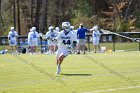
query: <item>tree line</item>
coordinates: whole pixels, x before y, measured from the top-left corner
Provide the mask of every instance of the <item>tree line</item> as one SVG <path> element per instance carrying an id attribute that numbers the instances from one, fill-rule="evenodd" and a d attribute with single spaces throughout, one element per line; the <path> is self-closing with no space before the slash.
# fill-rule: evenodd
<path id="1" fill-rule="evenodd" d="M 15 27 L 19 34 L 24 35 L 26 35 L 29 31 L 29 29 L 33 26 L 37 27 L 37 31 L 44 33 L 46 33 L 47 30 L 48 32 L 48 28 L 50 25 L 57 26 L 61 27 L 61 23 L 64 21 L 68 21 L 77 28 L 81 22 L 84 23 L 85 26 L 90 28 L 94 25 L 98 24 L 101 28 L 107 29 L 113 31 L 129 31 L 130 27 L 139 28 L 140 26 L 140 20 L 139 22 L 140 15 L 140 11 L 139 13 L 140 7 L 140 1 L 138 0 L 0 0 L 0 35 L 6 35 L 8 32 L 10 27 L 13 26 Z"/>

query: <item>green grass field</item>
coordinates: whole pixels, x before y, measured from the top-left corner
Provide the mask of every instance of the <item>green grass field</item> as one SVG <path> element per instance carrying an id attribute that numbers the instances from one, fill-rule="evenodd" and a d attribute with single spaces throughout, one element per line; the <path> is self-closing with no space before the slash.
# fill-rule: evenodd
<path id="1" fill-rule="evenodd" d="M 60 75 L 55 75 L 56 68 L 55 59 L 55 55 L 47 55 L 43 54 L 33 55 L 32 56 L 28 55 L 20 54 L 22 55 L 9 55 L 11 54 L 0 55 L 0 93 L 140 93 L 140 52 L 112 52 L 114 53 L 109 53 L 106 55 L 103 53 L 90 54 L 82 55 L 84 54 L 78 55 L 69 55 L 64 61 L 62 65 L 62 71 Z"/>

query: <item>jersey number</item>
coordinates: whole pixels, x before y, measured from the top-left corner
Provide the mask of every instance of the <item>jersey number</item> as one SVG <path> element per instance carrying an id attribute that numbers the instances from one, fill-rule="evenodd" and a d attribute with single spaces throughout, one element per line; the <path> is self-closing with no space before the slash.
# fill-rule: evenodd
<path id="1" fill-rule="evenodd" d="M 33 35 L 33 38 L 36 38 L 36 35 Z"/>
<path id="2" fill-rule="evenodd" d="M 12 33 L 12 37 L 15 37 L 14 33 L 13 35 Z"/>
<path id="3" fill-rule="evenodd" d="M 63 40 L 63 44 L 65 44 L 66 46 L 66 44 L 70 45 L 71 43 L 71 41 L 69 40 Z"/>

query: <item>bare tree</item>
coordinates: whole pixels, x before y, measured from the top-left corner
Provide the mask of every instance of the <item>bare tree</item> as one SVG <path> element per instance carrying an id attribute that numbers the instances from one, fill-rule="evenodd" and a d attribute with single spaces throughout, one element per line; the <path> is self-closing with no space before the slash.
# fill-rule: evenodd
<path id="1" fill-rule="evenodd" d="M 13 17 L 14 27 L 16 30 L 16 0 L 13 0 Z"/>
<path id="2" fill-rule="evenodd" d="M 1 12 L 1 0 L 0 1 L 0 19 L 4 27 L 4 23 Z"/>
<path id="3" fill-rule="evenodd" d="M 31 25 L 33 25 L 33 10 L 34 6 L 33 8 L 34 2 L 34 0 L 31 0 L 31 6 L 30 4 L 31 10 L 31 15 L 30 13 L 31 17 Z"/>
<path id="4" fill-rule="evenodd" d="M 42 3 L 42 9 L 41 14 L 40 27 L 40 32 L 44 33 L 45 29 L 46 31 L 47 25 L 47 5 L 48 7 L 47 1 L 49 0 L 43 0 Z"/>
<path id="5" fill-rule="evenodd" d="M 18 34 L 21 35 L 21 31 L 20 22 L 20 0 L 17 0 L 17 21 L 18 25 L 17 23 L 18 27 Z"/>
<path id="6" fill-rule="evenodd" d="M 39 30 L 39 24 L 40 12 L 40 5 L 42 1 L 43 0 L 37 0 L 36 5 L 36 10 L 35 21 L 35 25 L 37 29 L 38 32 Z"/>

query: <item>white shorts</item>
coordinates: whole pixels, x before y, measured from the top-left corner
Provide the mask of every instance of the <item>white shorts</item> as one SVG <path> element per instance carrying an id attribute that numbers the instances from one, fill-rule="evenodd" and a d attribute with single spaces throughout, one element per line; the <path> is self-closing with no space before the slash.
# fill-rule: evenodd
<path id="1" fill-rule="evenodd" d="M 93 45 L 99 45 L 99 40 L 93 40 Z"/>
<path id="2" fill-rule="evenodd" d="M 30 41 L 28 45 L 31 46 L 38 46 L 38 42 L 36 41 L 31 41 L 31 43 Z"/>
<path id="3" fill-rule="evenodd" d="M 60 49 L 62 50 L 57 50 L 56 55 L 57 58 L 61 55 L 67 56 L 68 54 L 68 50 L 64 50 Z"/>
<path id="4" fill-rule="evenodd" d="M 85 45 L 85 39 L 78 39 L 77 42 L 78 45 Z"/>
<path id="5" fill-rule="evenodd" d="M 57 44 L 54 42 L 48 42 L 48 45 L 51 46 L 55 46 Z"/>
<path id="6" fill-rule="evenodd" d="M 15 40 L 10 40 L 9 43 L 10 46 L 16 46 L 17 45 L 17 41 Z"/>

